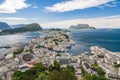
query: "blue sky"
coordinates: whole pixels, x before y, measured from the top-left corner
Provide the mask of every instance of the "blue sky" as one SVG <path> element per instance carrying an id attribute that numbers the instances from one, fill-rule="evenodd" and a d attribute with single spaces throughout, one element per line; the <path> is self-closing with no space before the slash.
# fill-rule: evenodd
<path id="1" fill-rule="evenodd" d="M 34 23 L 38 23 L 44 27 L 69 27 L 70 25 L 83 24 L 87 24 L 100 28 L 119 28 L 120 26 L 120 0 L 0 0 L 0 21 L 2 22 L 6 22 L 10 24 L 23 24 Z"/>

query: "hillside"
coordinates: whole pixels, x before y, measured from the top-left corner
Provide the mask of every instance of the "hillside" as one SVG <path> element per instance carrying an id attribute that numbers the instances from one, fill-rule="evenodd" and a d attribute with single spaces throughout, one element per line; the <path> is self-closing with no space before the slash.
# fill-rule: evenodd
<path id="1" fill-rule="evenodd" d="M 70 26 L 70 29 L 95 29 L 95 27 L 92 27 L 87 24 L 77 24 L 79 25 L 74 25 Z"/>
<path id="2" fill-rule="evenodd" d="M 11 34 L 18 33 L 27 32 L 38 31 L 42 30 L 41 26 L 40 25 L 36 23 L 31 23 L 33 24 L 29 24 L 23 27 L 13 29 L 3 30 L 0 34 L 4 34 L 3 35 L 7 34 Z"/>
<path id="3" fill-rule="evenodd" d="M 10 29 L 10 27 L 7 23 L 3 22 L 0 22 L 0 30 L 3 30 Z"/>
<path id="4" fill-rule="evenodd" d="M 10 26 L 12 29 L 17 28 L 18 28 L 28 25 L 26 24 L 19 24 L 15 25 L 10 25 Z"/>

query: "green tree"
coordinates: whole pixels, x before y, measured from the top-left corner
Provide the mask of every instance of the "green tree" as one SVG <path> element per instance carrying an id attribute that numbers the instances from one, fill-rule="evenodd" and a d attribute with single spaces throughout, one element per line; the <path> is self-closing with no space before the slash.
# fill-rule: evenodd
<path id="1" fill-rule="evenodd" d="M 63 69 L 63 70 L 59 72 L 60 71 L 55 70 L 49 73 L 48 78 L 48 80 L 77 80 L 76 76 L 67 69 Z"/>
<path id="2" fill-rule="evenodd" d="M 85 77 L 84 75 L 83 80 L 92 80 L 92 78 L 91 74 L 87 74 L 89 73 L 85 74 Z"/>
<path id="3" fill-rule="evenodd" d="M 53 70 L 55 71 L 50 72 L 48 76 L 47 80 L 60 80 L 60 75 L 59 71 Z"/>
<path id="4" fill-rule="evenodd" d="M 31 48 L 30 50 L 30 53 L 33 54 L 34 54 L 34 52 Z"/>
<path id="5" fill-rule="evenodd" d="M 54 63 L 54 70 L 56 70 L 60 71 L 61 70 L 60 63 L 55 60 Z"/>
<path id="6" fill-rule="evenodd" d="M 13 52 L 13 57 L 16 57 L 17 54 L 21 54 L 23 51 L 22 47 L 21 49 L 17 49 L 17 50 Z"/>
<path id="7" fill-rule="evenodd" d="M 102 69 L 100 68 L 97 72 L 99 76 L 105 76 L 106 72 Z"/>
<path id="8" fill-rule="evenodd" d="M 40 74 L 39 75 L 40 72 L 43 73 L 41 72 L 45 73 L 46 69 L 41 63 L 38 63 L 35 65 L 36 66 L 24 72 L 19 71 L 15 71 L 13 75 L 13 80 L 36 80 L 34 79 L 39 78 Z M 43 77 L 42 74 L 41 77 Z"/>
<path id="9" fill-rule="evenodd" d="M 72 73 L 71 71 L 67 69 L 63 69 L 60 73 L 61 75 L 61 79 L 59 80 L 77 80 L 76 76 L 75 75 L 74 70 Z"/>
<path id="10" fill-rule="evenodd" d="M 47 75 L 44 73 L 40 73 L 38 77 L 39 78 L 34 79 L 37 80 L 47 80 Z"/>
<path id="11" fill-rule="evenodd" d="M 75 71 L 74 67 L 69 65 L 67 65 L 66 69 L 70 70 L 69 71 L 74 73 Z"/>

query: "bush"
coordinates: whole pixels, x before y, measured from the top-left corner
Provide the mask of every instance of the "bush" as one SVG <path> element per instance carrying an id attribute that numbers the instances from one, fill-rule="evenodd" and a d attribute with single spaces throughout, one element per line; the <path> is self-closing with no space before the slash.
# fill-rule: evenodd
<path id="1" fill-rule="evenodd" d="M 114 67 L 120 67 L 120 64 L 115 64 Z"/>
<path id="2" fill-rule="evenodd" d="M 48 71 L 48 69 L 44 67 L 41 63 L 37 63 L 34 67 L 24 72 L 19 71 L 15 71 L 13 75 L 13 80 L 77 80 L 77 77 L 76 79 L 74 68 L 71 66 L 67 66 L 67 67 L 63 69 L 61 68 L 59 63 L 56 61 L 54 61 L 54 66 L 52 66 L 50 67 L 54 69 L 50 71 Z"/>
<path id="3" fill-rule="evenodd" d="M 35 65 L 36 66 L 24 72 L 19 71 L 15 71 L 13 75 L 13 80 L 34 80 L 39 77 L 40 74 L 38 73 L 42 72 L 45 73 L 46 68 L 40 63 L 39 63 Z"/>
<path id="4" fill-rule="evenodd" d="M 34 54 L 34 52 L 31 48 L 30 50 L 30 53 L 33 54 Z"/>
<path id="5" fill-rule="evenodd" d="M 17 49 L 17 50 L 13 52 L 13 57 L 16 57 L 17 54 L 21 54 L 23 51 L 22 47 L 21 49 Z"/>
<path id="6" fill-rule="evenodd" d="M 97 70 L 98 75 L 101 76 L 105 76 L 106 72 L 104 70 L 100 68 L 100 69 Z"/>

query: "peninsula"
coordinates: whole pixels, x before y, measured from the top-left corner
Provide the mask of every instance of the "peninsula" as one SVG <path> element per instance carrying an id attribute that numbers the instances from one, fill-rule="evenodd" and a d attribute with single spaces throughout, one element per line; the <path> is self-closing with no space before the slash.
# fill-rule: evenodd
<path id="1" fill-rule="evenodd" d="M 30 32 L 37 31 L 41 31 L 42 29 L 40 25 L 36 23 L 32 23 L 32 24 L 25 25 L 25 26 L 13 29 L 9 29 L 1 31 L 0 34 L 0 35 L 13 34 L 17 33 Z"/>
<path id="2" fill-rule="evenodd" d="M 4 58 L 1 59 L 0 62 L 1 63 L 0 68 L 0 76 L 2 80 L 42 80 L 40 79 L 49 80 L 58 80 L 56 79 L 65 80 L 110 80 L 114 78 L 116 79 L 120 79 L 119 76 L 119 70 L 117 70 L 117 75 L 115 70 L 119 67 L 119 62 L 113 63 L 120 58 L 118 53 L 111 52 L 103 48 L 102 48 L 95 46 L 91 47 L 91 52 L 86 54 L 86 53 L 81 54 L 76 56 L 70 54 L 69 51 L 70 50 L 72 46 L 76 45 L 69 34 L 71 33 L 66 31 L 44 30 L 43 32 L 48 34 L 38 37 L 27 43 L 26 42 L 27 45 L 22 46 L 21 44 L 13 45 L 4 53 Z M 116 58 L 112 59 L 113 55 Z M 111 60 L 113 61 L 108 61 Z"/>

